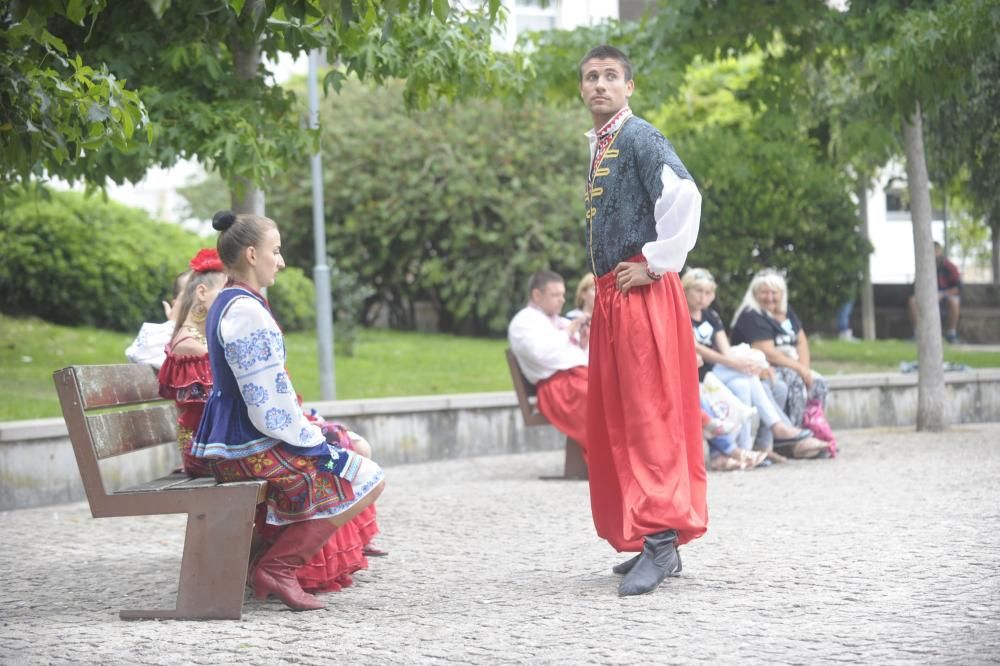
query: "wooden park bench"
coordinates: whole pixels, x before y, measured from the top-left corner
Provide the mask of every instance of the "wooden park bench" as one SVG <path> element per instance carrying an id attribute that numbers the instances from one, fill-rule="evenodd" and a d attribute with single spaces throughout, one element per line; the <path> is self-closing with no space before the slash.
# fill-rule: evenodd
<path id="1" fill-rule="evenodd" d="M 99 461 L 161 445 L 177 446 L 176 406 L 159 398 L 156 372 L 150 365 L 132 364 L 125 365 L 73 366 L 54 372 L 54 379 L 91 512 L 94 518 L 187 513 L 187 526 L 175 608 L 159 610 L 121 610 L 120 619 L 241 619 L 256 506 L 265 499 L 266 482 L 258 480 L 220 484 L 210 478 L 191 479 L 184 473 L 173 473 L 127 489 L 109 490 Z"/>
<path id="2" fill-rule="evenodd" d="M 525 378 L 518 362 L 512 351 L 509 347 L 506 351 L 506 356 L 519 406 L 526 427 L 545 425 L 550 423 L 546 417 L 537 410 L 537 388 Z M 564 471 L 562 476 L 545 476 L 540 478 L 548 480 L 562 479 L 569 480 L 586 480 L 588 476 L 587 466 L 579 443 L 567 436 L 565 447 Z"/>

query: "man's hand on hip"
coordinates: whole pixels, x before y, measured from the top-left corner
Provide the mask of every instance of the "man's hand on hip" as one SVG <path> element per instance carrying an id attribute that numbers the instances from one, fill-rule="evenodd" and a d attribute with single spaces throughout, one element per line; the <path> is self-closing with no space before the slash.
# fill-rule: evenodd
<path id="1" fill-rule="evenodd" d="M 613 269 L 616 277 L 616 287 L 620 293 L 625 294 L 632 288 L 650 284 L 654 281 L 647 274 L 645 262 L 621 262 Z"/>

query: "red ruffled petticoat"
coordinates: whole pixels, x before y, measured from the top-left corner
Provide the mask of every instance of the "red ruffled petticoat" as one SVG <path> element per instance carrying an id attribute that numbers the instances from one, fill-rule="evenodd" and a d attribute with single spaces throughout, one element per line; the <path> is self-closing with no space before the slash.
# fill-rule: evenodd
<path id="1" fill-rule="evenodd" d="M 353 584 L 352 574 L 360 570 L 368 568 L 368 561 L 363 552 L 364 547 L 373 541 L 379 532 L 374 505 L 370 505 L 349 522 L 339 528 L 322 548 L 307 564 L 296 570 L 296 576 L 302 588 L 309 592 L 335 592 Z M 263 542 L 258 553 L 262 553 L 276 538 L 282 528 L 264 523 L 263 512 L 259 512 L 257 522 Z"/>
<path id="2" fill-rule="evenodd" d="M 337 529 L 320 551 L 316 553 L 308 563 L 296 570 L 296 576 L 302 588 L 309 592 L 334 592 L 353 584 L 352 574 L 359 570 L 368 568 L 368 561 L 362 550 L 379 534 L 375 505 L 369 505 L 351 520 Z M 258 508 L 256 523 L 262 542 L 257 550 L 258 555 L 263 553 L 277 537 L 282 527 L 266 523 L 266 504 Z M 269 497 L 275 468 L 302 467 L 292 462 L 310 457 L 288 455 L 276 447 L 262 455 L 277 454 L 270 458 L 262 459 L 264 468 L 274 468 L 269 484 Z M 232 474 L 251 471 L 240 461 L 215 461 L 216 471 L 220 473 L 217 478 L 223 479 Z M 339 443 L 343 448 L 353 450 L 346 428 L 339 424 L 330 424 L 339 436 Z"/>
<path id="3" fill-rule="evenodd" d="M 159 393 L 162 397 L 174 400 L 178 408 L 178 445 L 182 459 L 184 472 L 193 477 L 213 477 L 212 469 L 207 461 L 190 455 L 192 444 L 193 431 L 198 427 L 208 395 L 212 388 L 211 371 L 207 353 L 199 356 L 187 355 L 175 355 L 168 347 L 165 360 L 158 373 Z"/>

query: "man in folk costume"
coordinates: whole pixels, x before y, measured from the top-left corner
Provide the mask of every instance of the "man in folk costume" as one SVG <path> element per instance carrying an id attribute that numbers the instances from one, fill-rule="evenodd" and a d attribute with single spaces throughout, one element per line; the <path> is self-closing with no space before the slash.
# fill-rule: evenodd
<path id="1" fill-rule="evenodd" d="M 681 574 L 681 560 L 676 547 L 702 535 L 707 529 L 706 480 L 700 418 L 696 357 L 685 297 L 677 274 L 696 241 L 700 218 L 701 194 L 669 142 L 650 124 L 632 114 L 627 102 L 634 89 L 631 63 L 621 51 L 607 45 L 593 48 L 579 64 L 580 93 L 593 118 L 594 130 L 588 132 L 591 156 L 586 196 L 587 246 L 593 272 L 597 277 L 597 297 L 591 326 L 587 423 L 589 479 L 593 515 L 597 533 L 619 551 L 641 552 L 612 570 L 625 576 L 618 589 L 622 597 L 654 591 L 666 577 Z"/>
<path id="2" fill-rule="evenodd" d="M 534 273 L 529 286 L 529 300 L 527 305 L 515 315 L 508 327 L 508 338 L 513 352 L 526 379 L 537 387 L 539 411 L 559 430 L 577 442 L 586 456 L 586 411 L 588 379 L 587 369 L 588 357 L 581 345 L 581 329 L 589 324 L 590 316 L 584 314 L 570 321 L 560 316 L 565 300 L 565 282 L 559 274 L 545 270 Z"/>

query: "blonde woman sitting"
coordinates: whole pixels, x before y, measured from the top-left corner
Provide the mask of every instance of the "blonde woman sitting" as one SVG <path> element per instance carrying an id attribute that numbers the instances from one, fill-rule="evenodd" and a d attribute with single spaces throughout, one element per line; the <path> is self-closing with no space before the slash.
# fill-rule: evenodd
<path id="1" fill-rule="evenodd" d="M 764 353 L 766 359 L 774 367 L 779 378 L 787 384 L 789 389 L 785 410 L 793 424 L 802 425 L 808 400 L 816 400 L 824 410 L 828 388 L 825 379 L 809 367 L 811 358 L 808 338 L 798 317 L 788 303 L 786 280 L 774 269 L 764 269 L 755 275 L 748 288 L 733 323 L 733 341 L 748 344 Z"/>

